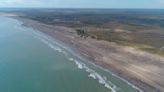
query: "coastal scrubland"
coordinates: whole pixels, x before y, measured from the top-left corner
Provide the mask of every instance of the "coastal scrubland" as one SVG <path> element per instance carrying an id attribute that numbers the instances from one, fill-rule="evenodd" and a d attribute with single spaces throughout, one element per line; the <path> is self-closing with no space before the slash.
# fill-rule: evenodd
<path id="1" fill-rule="evenodd" d="M 164 41 L 163 43 L 164 37 L 164 12 L 161 10 L 111 10 L 105 9 L 107 10 L 96 9 L 98 10 L 90 9 L 55 9 L 57 10 L 51 9 L 45 9 L 41 10 L 32 10 L 34 11 L 28 10 L 23 11 L 19 10 L 15 10 L 14 13 L 22 13 L 23 16 L 20 17 L 36 20 L 50 25 L 61 26 L 66 26 L 72 28 L 76 31 L 79 36 L 90 37 L 99 40 L 103 40 L 113 42 L 115 42 L 121 45 L 133 47 L 142 50 L 159 55 L 164 56 Z M 83 33 L 80 32 L 82 29 Z"/>
<path id="2" fill-rule="evenodd" d="M 23 10 L 15 9 L 10 11 L 5 11 L 12 13 L 19 13 L 23 14 L 16 19 L 22 20 L 25 26 L 31 27 L 51 36 L 54 38 L 59 40 L 73 48 L 82 56 L 88 59 L 94 63 L 103 67 L 122 77 L 127 80 L 141 89 L 145 92 L 164 92 L 164 82 L 163 78 L 164 74 L 163 69 L 164 71 L 164 10 L 142 10 L 122 9 L 118 10 L 112 9 L 25 9 Z"/>

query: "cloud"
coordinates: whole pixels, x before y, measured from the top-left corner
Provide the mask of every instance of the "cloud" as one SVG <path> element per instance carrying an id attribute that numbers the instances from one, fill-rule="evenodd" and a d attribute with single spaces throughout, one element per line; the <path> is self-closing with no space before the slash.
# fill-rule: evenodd
<path id="1" fill-rule="evenodd" d="M 4 1 L 0 1 L 1 4 L 11 5 L 20 4 L 27 4 L 32 3 L 30 4 L 35 3 L 39 3 L 41 1 L 39 0 L 2 0 Z"/>
<path id="2" fill-rule="evenodd" d="M 4 1 L 0 1 L 0 3 L 9 4 L 22 3 L 23 3 L 23 0 L 2 0 Z"/>
<path id="3" fill-rule="evenodd" d="M 164 0 L 160 0 L 158 1 L 162 4 L 164 4 Z"/>
<path id="4" fill-rule="evenodd" d="M 164 8 L 164 0 L 0 0 L 0 7 L 48 7 L 52 8 L 50 7 L 57 8 Z"/>
<path id="5" fill-rule="evenodd" d="M 46 1 L 50 1 L 48 0 L 0 0 L 0 7 L 39 7 L 45 5 L 46 5 Z"/>

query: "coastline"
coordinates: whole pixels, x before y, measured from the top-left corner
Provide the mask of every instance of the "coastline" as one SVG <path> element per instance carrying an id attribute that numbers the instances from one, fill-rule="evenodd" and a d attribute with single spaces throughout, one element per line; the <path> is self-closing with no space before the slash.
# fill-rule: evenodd
<path id="1" fill-rule="evenodd" d="M 70 47 L 75 51 L 81 56 L 87 59 L 96 65 L 98 65 L 104 68 L 105 69 L 109 70 L 113 73 L 119 76 L 133 84 L 144 91 L 145 92 L 161 92 L 163 91 L 159 91 L 163 88 L 155 89 L 157 88 L 152 86 L 155 84 L 151 85 L 149 84 L 153 81 L 146 80 L 142 81 L 140 79 L 144 76 L 141 76 L 141 78 L 137 78 L 140 76 L 135 73 L 145 73 L 144 70 L 141 72 L 138 70 L 140 72 L 136 72 L 129 70 L 134 68 L 138 69 L 139 67 L 135 66 L 135 63 L 131 62 L 131 58 L 134 59 L 137 57 L 137 60 L 141 58 L 143 58 L 144 61 L 145 59 L 145 58 L 141 56 L 143 55 L 146 57 L 146 60 L 150 60 L 154 58 L 156 59 L 160 59 L 160 60 L 162 63 L 163 64 L 164 59 L 161 57 L 155 56 L 151 54 L 144 52 L 138 51 L 132 48 L 119 46 L 117 44 L 110 42 L 103 41 L 99 41 L 90 38 L 84 39 L 78 36 L 74 30 L 73 32 L 73 29 L 65 27 L 58 26 L 54 26 L 43 24 L 39 22 L 32 20 L 27 19 L 15 18 L 23 22 L 23 26 L 25 26 L 30 27 L 46 34 L 60 41 Z M 122 58 L 123 59 L 127 60 L 127 62 L 122 62 Z M 129 67 L 128 64 L 129 62 L 132 67 Z M 144 75 L 147 76 L 142 79 L 146 78 L 148 76 Z M 154 72 L 152 75 L 154 76 Z M 111 51 L 110 52 L 110 53 L 107 52 Z M 125 57 L 122 56 L 126 55 L 125 56 Z M 128 59 L 129 57 L 130 59 L 130 60 Z M 131 55 L 130 57 L 128 56 Z M 136 74 L 136 75 L 132 75 L 135 74 Z M 129 50 L 130 48 L 130 52 Z M 150 57 L 151 55 L 151 59 Z"/>
<path id="2" fill-rule="evenodd" d="M 20 15 L 11 13 L 0 12 L 0 16 L 9 17 L 16 17 Z"/>

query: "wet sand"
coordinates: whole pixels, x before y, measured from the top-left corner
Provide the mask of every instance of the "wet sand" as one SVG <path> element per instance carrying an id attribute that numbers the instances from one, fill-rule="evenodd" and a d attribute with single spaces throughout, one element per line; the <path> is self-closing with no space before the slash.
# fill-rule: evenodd
<path id="1" fill-rule="evenodd" d="M 38 30 L 52 37 L 70 47 L 75 51 L 81 56 L 88 59 L 91 62 L 111 71 L 117 75 L 125 79 L 136 86 L 143 90 L 145 92 L 164 92 L 164 58 L 159 56 L 155 55 L 142 51 L 129 47 L 125 47 L 111 42 L 95 40 L 96 39 L 86 38 L 86 39 L 79 37 L 73 29 L 67 27 L 47 25 L 36 21 L 27 19 L 17 18 L 17 19 L 22 21 L 24 26 L 31 27 L 34 29 Z"/>
<path id="2" fill-rule="evenodd" d="M 0 12 L 0 16 L 10 17 L 14 17 L 15 15 L 15 17 L 19 15 L 11 13 Z"/>

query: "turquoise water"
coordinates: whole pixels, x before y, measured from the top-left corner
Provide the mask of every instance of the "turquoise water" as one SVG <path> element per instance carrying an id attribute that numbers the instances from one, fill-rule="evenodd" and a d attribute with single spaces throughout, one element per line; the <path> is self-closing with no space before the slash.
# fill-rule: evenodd
<path id="1" fill-rule="evenodd" d="M 108 72 L 103 70 L 98 67 L 86 62 L 75 54 L 70 49 L 59 44 L 51 38 L 45 35 L 30 28 L 23 27 L 20 22 L 14 19 L 4 17 L 0 17 L 0 74 L 0 92 L 139 92 L 139 91 L 125 82 Z"/>

